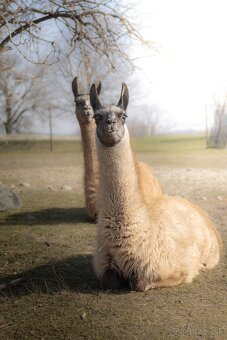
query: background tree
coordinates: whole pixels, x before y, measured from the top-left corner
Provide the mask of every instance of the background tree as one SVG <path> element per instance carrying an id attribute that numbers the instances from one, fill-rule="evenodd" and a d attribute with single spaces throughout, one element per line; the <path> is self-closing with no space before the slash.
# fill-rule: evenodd
<path id="1" fill-rule="evenodd" d="M 24 63 L 19 61 L 17 57 L 8 55 L 7 62 L 5 58 L 2 63 L 5 67 L 5 71 L 0 73 L 0 114 L 1 124 L 4 125 L 6 133 L 10 134 L 14 131 L 19 132 L 31 125 L 31 120 L 27 114 L 32 111 L 35 113 L 37 105 L 37 100 L 39 96 L 40 89 L 38 85 L 38 80 L 42 75 L 42 70 L 39 68 L 34 69 L 34 67 L 30 65 L 29 66 Z M 27 115 L 27 119 L 23 118 Z"/>
<path id="2" fill-rule="evenodd" d="M 132 115 L 133 113 L 133 118 L 131 121 L 129 116 L 129 120 L 128 125 L 129 125 L 129 129 L 132 135 L 139 137 L 143 136 L 147 136 L 148 137 L 154 135 L 159 127 L 160 120 L 159 118 L 159 114 L 160 112 L 157 107 L 151 104 L 146 104 L 138 105 L 138 102 L 137 105 L 133 106 Z"/>
<path id="3" fill-rule="evenodd" d="M 208 137 L 208 141 L 207 143 L 208 147 L 222 148 L 226 147 L 227 143 L 227 96 L 226 94 L 223 100 L 217 99 L 215 100 L 214 111 L 214 115 L 213 124 L 211 128 L 210 133 Z"/>
<path id="4" fill-rule="evenodd" d="M 65 121 L 70 120 L 75 128 L 75 133 L 77 129 L 76 127 L 75 108 L 74 97 L 72 93 L 71 84 L 72 77 L 67 76 L 59 66 L 59 64 L 54 64 L 49 66 L 45 66 L 45 71 L 39 81 L 40 92 L 37 101 L 37 111 L 41 117 L 46 117 L 41 121 L 48 122 L 49 131 L 50 133 L 50 124 L 54 129 L 56 125 L 63 126 L 64 128 Z"/>

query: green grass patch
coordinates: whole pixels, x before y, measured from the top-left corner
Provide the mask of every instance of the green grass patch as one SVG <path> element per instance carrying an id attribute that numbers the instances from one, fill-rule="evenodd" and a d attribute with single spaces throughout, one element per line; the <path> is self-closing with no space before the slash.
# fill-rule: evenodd
<path id="1" fill-rule="evenodd" d="M 166 151 L 170 152 L 179 151 L 205 150 L 206 146 L 206 139 L 202 136 L 183 136 L 180 135 L 176 136 L 160 136 L 146 137 L 133 139 L 133 144 L 136 150 L 144 152 L 145 151 L 153 151 L 155 152 Z"/>
<path id="2" fill-rule="evenodd" d="M 50 141 L 45 139 L 45 140 L 40 139 L 36 140 L 27 139 L 21 140 L 6 140 L 0 139 L 0 152 L 16 152 L 20 151 L 29 152 L 47 152 L 51 150 L 50 147 Z M 57 138 L 59 139 L 53 139 L 53 145 L 52 143 L 53 151 L 56 152 L 62 152 L 67 150 L 67 152 L 80 152 L 82 149 L 82 145 L 80 140 L 79 139 L 69 140 L 65 139 L 61 139 Z"/>

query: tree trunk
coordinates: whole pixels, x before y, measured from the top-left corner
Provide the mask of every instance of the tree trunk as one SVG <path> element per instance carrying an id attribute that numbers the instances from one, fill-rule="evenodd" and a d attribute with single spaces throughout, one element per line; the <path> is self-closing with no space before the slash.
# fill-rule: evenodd
<path id="1" fill-rule="evenodd" d="M 5 130 L 7 134 L 12 134 L 13 130 L 13 115 L 11 105 L 11 95 L 12 94 L 8 93 L 6 95 L 6 117 Z"/>
<path id="2" fill-rule="evenodd" d="M 6 134 L 12 134 L 13 130 L 13 124 L 12 120 L 7 120 L 7 122 L 5 124 L 5 128 Z"/>

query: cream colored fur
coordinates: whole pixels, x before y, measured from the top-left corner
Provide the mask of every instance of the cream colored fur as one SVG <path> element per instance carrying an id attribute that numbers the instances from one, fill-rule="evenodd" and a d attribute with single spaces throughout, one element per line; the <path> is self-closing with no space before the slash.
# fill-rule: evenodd
<path id="1" fill-rule="evenodd" d="M 112 270 L 118 272 L 119 276 L 132 281 L 136 278 L 136 284 L 133 283 L 133 288 L 139 291 L 145 291 L 149 289 L 159 287 L 174 286 L 184 282 L 190 282 L 201 270 L 213 268 L 219 262 L 221 239 L 215 227 L 206 214 L 197 206 L 183 199 L 161 195 L 149 198 L 145 197 L 142 189 L 141 170 L 134 158 L 131 149 L 128 131 L 125 125 L 125 134 L 122 140 L 113 147 L 106 147 L 97 139 L 97 149 L 99 165 L 100 182 L 99 195 L 100 204 L 98 220 L 98 242 L 97 251 L 94 258 L 94 268 L 98 278 L 102 281 L 107 271 Z"/>
<path id="2" fill-rule="evenodd" d="M 149 204 L 154 197 L 157 197 L 163 194 L 161 187 L 159 183 L 154 175 L 152 170 L 150 166 L 147 164 L 143 162 L 137 161 L 135 160 L 136 167 L 138 176 L 140 190 L 144 199 L 147 204 Z"/>
<path id="3" fill-rule="evenodd" d="M 80 115 L 79 109 L 77 107 L 76 113 L 80 126 L 83 146 L 84 162 L 84 184 L 85 202 L 87 211 L 90 217 L 96 219 L 98 212 L 98 196 L 97 192 L 98 180 L 98 165 L 96 149 L 95 140 L 95 128 L 96 130 L 94 119 L 88 122 L 84 122 L 79 119 Z"/>

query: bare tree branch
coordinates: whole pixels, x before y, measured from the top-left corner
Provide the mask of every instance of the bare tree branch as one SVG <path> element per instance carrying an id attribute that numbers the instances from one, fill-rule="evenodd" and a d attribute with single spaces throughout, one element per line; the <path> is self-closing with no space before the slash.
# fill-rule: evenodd
<path id="1" fill-rule="evenodd" d="M 129 55 L 124 48 L 126 41 L 134 40 L 144 44 L 148 44 L 143 38 L 124 12 L 129 8 L 124 8 L 120 1 L 116 0 L 104 0 L 100 1 L 80 0 L 69 1 L 61 0 L 57 1 L 51 0 L 42 1 L 27 0 L 29 1 L 18 0 L 4 1 L 0 6 L 0 25 L 2 29 L 2 33 L 0 36 L 0 50 L 3 50 L 11 42 L 27 60 L 30 60 L 27 51 L 23 50 L 23 46 L 33 47 L 32 51 L 34 52 L 34 44 L 38 44 L 38 51 L 41 42 L 45 43 L 49 46 L 49 50 L 44 61 L 56 53 L 60 54 L 65 53 L 65 55 L 71 54 L 74 49 L 82 50 L 85 43 L 87 51 L 93 50 L 100 56 L 104 54 L 108 62 L 110 62 L 110 55 L 112 52 L 117 53 L 125 60 L 130 61 Z M 63 38 L 63 42 L 52 41 L 52 38 L 47 39 L 43 28 L 47 21 L 53 21 L 58 28 L 60 33 Z M 51 36 L 51 29 L 48 35 Z"/>

